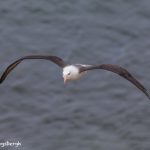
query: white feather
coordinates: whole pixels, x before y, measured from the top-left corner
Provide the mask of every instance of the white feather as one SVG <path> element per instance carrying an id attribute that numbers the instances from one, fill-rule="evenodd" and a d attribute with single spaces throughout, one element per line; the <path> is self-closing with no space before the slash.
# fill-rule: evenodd
<path id="1" fill-rule="evenodd" d="M 83 76 L 84 73 L 79 73 L 79 68 L 73 65 L 70 65 L 63 68 L 63 77 L 67 77 L 68 80 L 76 80 Z"/>

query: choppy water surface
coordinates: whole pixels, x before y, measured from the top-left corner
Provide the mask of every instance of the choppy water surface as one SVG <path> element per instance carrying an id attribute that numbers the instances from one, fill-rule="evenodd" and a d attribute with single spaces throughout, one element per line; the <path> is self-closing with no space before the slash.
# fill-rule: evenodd
<path id="1" fill-rule="evenodd" d="M 7 79 L 0 87 L 0 141 L 5 141 L 9 140 L 14 142 L 19 140 L 22 143 L 21 150 L 117 150 L 150 150 L 150 103 L 145 95 L 128 82 L 121 78 L 111 73 L 104 71 L 94 71 L 89 73 L 86 77 L 81 80 L 64 85 L 63 83 L 61 70 L 56 66 L 46 61 L 26 61 L 16 68 Z M 111 63 L 118 64 L 125 67 L 137 77 L 145 86 L 150 88 L 150 18 L 150 1 L 146 0 L 139 1 L 135 0 L 114 0 L 110 1 L 100 0 L 68 0 L 64 1 L 56 0 L 35 0 L 1 0 L 0 6 L 0 73 L 13 61 L 21 56 L 32 54 L 44 54 L 57 55 L 62 57 L 67 61 L 74 63 L 86 63 L 90 64 L 105 63 Z M 9 149 L 15 149 L 15 147 L 6 147 Z"/>

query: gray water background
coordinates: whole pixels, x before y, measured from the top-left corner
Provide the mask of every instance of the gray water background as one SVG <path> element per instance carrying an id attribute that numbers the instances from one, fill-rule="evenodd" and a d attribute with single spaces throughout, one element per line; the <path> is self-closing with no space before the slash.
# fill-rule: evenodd
<path id="1" fill-rule="evenodd" d="M 62 73 L 60 69 L 55 65 L 47 61 L 42 61 L 32 60 L 24 62 L 16 68 L 2 85 L 0 85 L 0 142 L 9 141 L 15 142 L 20 141 L 23 145 L 18 149 L 23 150 L 150 150 L 150 102 L 144 94 L 131 84 L 115 74 L 105 71 L 93 71 L 88 73 L 84 78 L 79 81 L 71 82 L 66 85 L 63 84 Z M 111 63 L 120 65 L 126 68 L 136 76 L 146 87 L 150 89 L 150 0 L 55 0 L 0 0 L 0 74 L 13 61 L 22 56 L 32 54 L 43 54 L 56 55 L 61 57 L 68 62 L 90 64 Z M 14 147 L 6 147 L 0 149 L 17 149 Z"/>

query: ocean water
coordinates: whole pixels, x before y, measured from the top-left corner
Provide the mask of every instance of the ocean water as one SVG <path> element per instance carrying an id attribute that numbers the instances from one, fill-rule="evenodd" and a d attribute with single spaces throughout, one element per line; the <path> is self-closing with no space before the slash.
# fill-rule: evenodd
<path id="1" fill-rule="evenodd" d="M 23 61 L 8 77 L 3 84 L 0 85 L 0 142 L 21 142 L 20 150 L 150 150 L 150 102 L 144 94 L 130 83 L 113 73 L 101 70 L 91 71 L 80 81 L 70 82 L 66 85 L 63 84 L 62 74 L 61 69 L 52 63 L 47 61 L 37 60 Z M 94 64 L 109 63 L 121 65 L 127 69 L 150 90 L 150 5 L 150 1 L 146 0 L 139 1 L 135 0 L 114 0 L 110 1 L 100 0 L 67 0 L 63 1 L 59 0 L 35 0 L 1 0 L 0 7 L 0 75 L 10 63 L 23 56 L 33 54 L 43 54 L 60 56 L 69 63 L 77 63 Z M 13 146 L 7 146 L 1 149 L 18 149 Z"/>

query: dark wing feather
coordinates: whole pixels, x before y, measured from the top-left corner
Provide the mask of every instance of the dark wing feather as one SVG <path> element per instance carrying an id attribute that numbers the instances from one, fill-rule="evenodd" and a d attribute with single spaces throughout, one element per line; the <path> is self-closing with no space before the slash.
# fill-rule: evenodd
<path id="1" fill-rule="evenodd" d="M 10 72 L 20 63 L 24 60 L 29 59 L 42 59 L 51 61 L 60 67 L 62 67 L 62 68 L 66 66 L 65 62 L 60 58 L 56 56 L 51 56 L 37 55 L 29 55 L 31 56 L 26 56 L 19 59 L 14 62 L 8 66 L 2 75 L 0 79 L 0 83 L 2 83 Z"/>
<path id="2" fill-rule="evenodd" d="M 110 64 L 103 64 L 99 65 L 94 65 L 86 67 L 82 67 L 80 68 L 80 72 L 83 72 L 89 70 L 98 69 L 102 69 L 113 72 L 117 74 L 131 82 L 133 84 L 144 93 L 145 93 L 145 94 L 150 100 L 150 95 L 148 90 L 134 77 L 125 69 L 119 66 Z"/>

